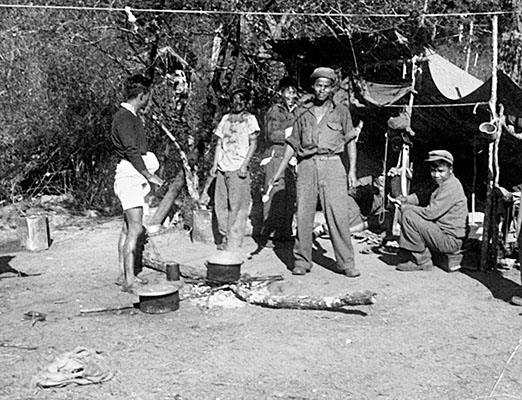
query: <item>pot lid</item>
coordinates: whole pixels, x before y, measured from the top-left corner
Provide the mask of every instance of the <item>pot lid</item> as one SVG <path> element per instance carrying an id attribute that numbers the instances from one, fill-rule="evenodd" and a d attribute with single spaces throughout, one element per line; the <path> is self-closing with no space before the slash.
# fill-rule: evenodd
<path id="1" fill-rule="evenodd" d="M 161 296 L 175 293 L 181 288 L 182 284 L 179 282 L 170 282 L 168 283 L 156 284 L 141 286 L 138 288 L 136 288 L 136 293 L 140 296 Z"/>
<path id="2" fill-rule="evenodd" d="M 232 252 L 224 251 L 220 251 L 207 259 L 207 263 L 226 265 L 232 265 L 243 264 L 244 262 L 243 258 L 239 254 Z"/>

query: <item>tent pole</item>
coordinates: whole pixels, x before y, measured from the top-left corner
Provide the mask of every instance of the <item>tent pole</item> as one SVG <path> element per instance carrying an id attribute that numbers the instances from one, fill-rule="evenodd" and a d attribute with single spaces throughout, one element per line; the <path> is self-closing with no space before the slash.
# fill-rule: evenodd
<path id="1" fill-rule="evenodd" d="M 493 226 L 492 220 L 493 208 L 493 195 L 495 176 L 493 165 L 493 161 L 495 150 L 495 142 L 489 143 L 488 162 L 488 176 L 486 202 L 486 207 L 484 211 L 484 215 L 483 236 L 481 246 L 481 255 L 480 270 L 485 271 L 490 261 L 496 262 L 496 243 L 491 243 L 492 230 L 498 228 Z M 492 118 L 496 123 L 498 119 L 496 114 L 497 92 L 498 47 L 498 15 L 492 16 L 492 43 L 493 47 L 492 52 L 493 56 L 492 65 L 493 63 L 492 73 L 491 96 L 489 101 L 489 105 Z"/>
<path id="2" fill-rule="evenodd" d="M 469 68 L 471 52 L 472 45 L 473 39 L 474 23 L 473 19 L 470 23 L 470 28 L 468 44 L 467 51 L 466 60 L 465 71 L 468 72 L 469 72 Z"/>
<path id="3" fill-rule="evenodd" d="M 400 169 L 401 194 L 406 197 L 409 193 L 409 175 L 407 171 L 411 169 L 410 160 L 410 145 L 403 143 L 399 159 Z M 399 209 L 395 206 L 394 217 L 392 223 L 392 233 L 395 237 L 400 235 L 400 230 L 399 217 L 400 213 Z M 415 89 L 416 82 L 417 64 L 419 57 L 415 54 L 411 60 L 412 67 L 411 76 L 412 84 L 412 89 Z M 406 110 L 411 121 L 414 99 L 414 90 L 412 90 Z"/>

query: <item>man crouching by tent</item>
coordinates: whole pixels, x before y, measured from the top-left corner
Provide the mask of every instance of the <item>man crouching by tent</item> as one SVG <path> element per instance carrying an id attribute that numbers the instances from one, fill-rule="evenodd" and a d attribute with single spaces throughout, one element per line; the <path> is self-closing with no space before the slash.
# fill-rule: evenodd
<path id="1" fill-rule="evenodd" d="M 160 167 L 154 153 L 148 151 L 147 140 L 142 122 L 137 113 L 148 104 L 151 96 L 151 80 L 141 75 L 133 75 L 126 80 L 124 91 L 124 101 L 113 119 L 111 138 L 115 149 L 115 153 L 120 160 L 117 166 L 114 186 L 115 192 L 121 202 L 124 213 L 124 222 L 118 244 L 119 262 L 121 274 L 116 283 L 122 285 L 124 291 L 132 291 L 132 286 L 137 283 L 147 283 L 143 278 L 135 276 L 134 271 L 135 259 L 137 252 L 138 240 L 143 230 L 143 207 L 145 203 L 145 197 L 151 189 L 150 184 L 162 185 L 164 181 L 154 173 Z"/>
<path id="2" fill-rule="evenodd" d="M 399 240 L 399 247 L 404 250 L 406 261 L 401 262 L 396 269 L 400 271 L 408 271 L 431 270 L 433 266 L 430 250 L 442 253 L 454 253 L 461 249 L 466 233 L 466 225 L 468 213 L 467 200 L 461 183 L 453 174 L 453 155 L 445 150 L 435 150 L 430 152 L 427 161 L 430 166 L 430 172 L 436 186 L 430 197 L 429 203 L 426 207 L 419 206 L 419 200 L 416 194 L 401 196 L 390 200 L 396 203 L 401 210 L 401 234 Z"/>

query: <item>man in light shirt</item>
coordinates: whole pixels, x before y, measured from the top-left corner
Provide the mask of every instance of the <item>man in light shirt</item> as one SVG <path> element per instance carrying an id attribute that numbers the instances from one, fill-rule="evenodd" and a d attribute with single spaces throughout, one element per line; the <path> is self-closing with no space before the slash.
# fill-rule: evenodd
<path id="1" fill-rule="evenodd" d="M 247 105 L 250 99 L 250 93 L 244 89 L 236 89 L 231 94 L 231 108 L 230 113 L 224 115 L 216 129 L 215 134 L 218 138 L 211 175 L 216 177 L 216 183 L 214 199 L 214 209 L 217 221 L 219 235 L 216 239 L 218 250 L 238 251 L 242 246 L 251 199 L 250 190 L 249 164 L 257 146 L 257 139 L 260 129 L 257 121 L 254 115 L 247 111 Z"/>

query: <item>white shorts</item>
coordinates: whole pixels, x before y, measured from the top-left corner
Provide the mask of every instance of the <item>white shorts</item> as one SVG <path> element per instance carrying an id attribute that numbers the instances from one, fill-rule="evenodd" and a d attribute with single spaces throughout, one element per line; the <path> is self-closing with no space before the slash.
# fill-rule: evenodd
<path id="1" fill-rule="evenodd" d="M 145 196 L 151 191 L 151 187 L 145 177 L 136 170 L 128 160 L 122 160 L 117 164 L 114 186 L 114 190 L 120 201 L 124 211 L 133 208 L 140 207 L 144 207 L 145 203 Z M 153 153 L 149 152 L 144 156 L 142 156 L 148 171 L 153 174 L 160 167 L 156 157 Z"/>

